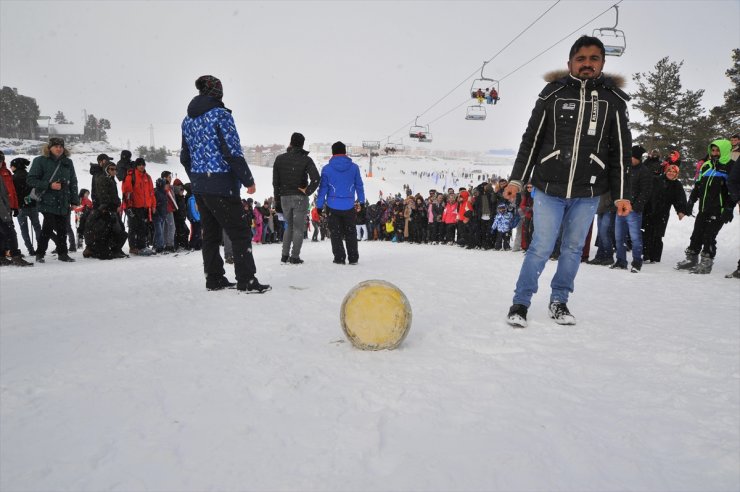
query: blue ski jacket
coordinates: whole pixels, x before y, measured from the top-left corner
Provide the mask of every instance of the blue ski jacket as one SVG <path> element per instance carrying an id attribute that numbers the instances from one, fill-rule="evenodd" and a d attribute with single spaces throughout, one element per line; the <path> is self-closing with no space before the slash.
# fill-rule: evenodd
<path id="1" fill-rule="evenodd" d="M 326 165 L 322 168 L 317 200 L 317 207 L 321 210 L 326 202 L 329 208 L 337 210 L 348 210 L 353 208 L 356 198 L 363 206 L 365 202 L 364 187 L 359 166 L 345 155 L 334 155 Z"/>
<path id="2" fill-rule="evenodd" d="M 193 194 L 211 194 L 236 197 L 240 195 L 240 186 L 251 187 L 254 183 L 253 176 L 244 157 L 236 127 L 230 110 L 226 109 L 221 101 L 212 97 L 199 95 L 192 99 L 188 107 L 187 114 L 182 123 L 182 145 L 180 159 L 192 183 Z"/>

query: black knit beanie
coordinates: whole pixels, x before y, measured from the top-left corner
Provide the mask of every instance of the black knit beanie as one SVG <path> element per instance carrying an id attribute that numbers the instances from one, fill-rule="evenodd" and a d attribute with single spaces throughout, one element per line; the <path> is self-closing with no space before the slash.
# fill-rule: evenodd
<path id="1" fill-rule="evenodd" d="M 334 155 L 345 155 L 346 153 L 346 148 L 345 144 L 340 141 L 336 141 L 331 147 L 333 156 Z"/>

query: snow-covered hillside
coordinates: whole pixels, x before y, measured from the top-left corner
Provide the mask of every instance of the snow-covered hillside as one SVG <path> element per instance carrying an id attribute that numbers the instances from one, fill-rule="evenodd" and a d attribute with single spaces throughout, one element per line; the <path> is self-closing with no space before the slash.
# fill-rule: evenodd
<path id="1" fill-rule="evenodd" d="M 740 216 L 721 231 L 714 273 L 703 277 L 673 271 L 688 241 L 694 219 L 670 218 L 662 264 L 645 265 L 639 275 L 583 264 L 569 306 L 579 321 L 575 327 L 556 326 L 547 316 L 548 286 L 556 264 L 548 263 L 530 311 L 530 327 L 513 331 L 504 321 L 522 258 L 522 253 L 468 250 L 447 246 L 361 242 L 358 266 L 333 265 L 329 242 L 304 242 L 303 266 L 281 265 L 279 245 L 254 246 L 259 280 L 274 287 L 265 295 L 205 291 L 201 257 L 198 253 L 101 261 L 80 257 L 72 265 L 52 260 L 30 268 L 3 268 L 0 272 L 0 490 L 128 491 L 275 490 L 544 490 L 735 491 L 740 489 L 740 282 L 723 276 L 735 268 L 740 252 Z M 413 325 L 404 343 L 395 351 L 365 352 L 353 348 L 344 338 L 339 321 L 340 302 L 353 286 L 366 279 L 385 279 L 403 289 L 413 309 Z M 422 193 L 445 184 L 411 174 L 413 170 L 465 174 L 481 167 L 473 162 L 398 158 L 375 158 L 373 178 L 365 179 L 368 198 L 402 191 L 403 183 Z M 258 201 L 271 195 L 271 169 L 254 167 Z M 98 152 L 73 155 L 82 187 L 89 184 L 88 164 Z M 176 161 L 147 167 L 154 177 L 166 168 L 185 177 Z M 482 171 L 506 175 L 507 160 Z"/>

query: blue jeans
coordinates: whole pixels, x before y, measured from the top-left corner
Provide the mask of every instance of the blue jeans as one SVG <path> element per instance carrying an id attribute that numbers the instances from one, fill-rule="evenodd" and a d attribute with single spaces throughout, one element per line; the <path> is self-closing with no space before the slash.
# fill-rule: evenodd
<path id="1" fill-rule="evenodd" d="M 616 248 L 617 252 L 617 262 L 623 264 L 627 264 L 625 238 L 628 229 L 632 244 L 632 250 L 633 264 L 641 265 L 643 260 L 642 255 L 643 248 L 641 227 L 642 223 L 642 213 L 633 211 L 625 217 L 617 216 L 615 223 Z"/>
<path id="2" fill-rule="evenodd" d="M 599 242 L 596 257 L 598 259 L 608 258 L 612 259 L 614 252 L 613 238 L 614 234 L 615 214 L 613 211 L 609 211 L 597 215 L 598 238 Z"/>
<path id="3" fill-rule="evenodd" d="M 167 217 L 157 213 L 153 216 L 154 234 L 154 247 L 156 251 L 160 251 L 164 249 L 164 245 L 165 240 L 164 235 L 164 229 Z"/>
<path id="4" fill-rule="evenodd" d="M 563 224 L 560 253 L 555 274 L 551 282 L 551 291 L 550 302 L 567 303 L 569 294 L 574 291 L 574 281 L 580 265 L 583 246 L 598 205 L 599 197 L 566 199 L 547 195 L 544 191 L 537 189 L 534 198 L 533 214 L 534 230 L 532 241 L 526 253 L 516 285 L 513 303 L 530 307 L 531 298 L 538 289 L 538 279 L 550 257 Z"/>

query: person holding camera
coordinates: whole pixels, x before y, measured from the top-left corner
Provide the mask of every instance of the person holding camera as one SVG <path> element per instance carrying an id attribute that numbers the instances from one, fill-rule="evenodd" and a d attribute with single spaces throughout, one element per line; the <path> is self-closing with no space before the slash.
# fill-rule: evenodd
<path id="1" fill-rule="evenodd" d="M 43 263 L 50 238 L 54 233 L 57 248 L 58 260 L 66 262 L 75 262 L 68 254 L 66 240 L 68 227 L 70 219 L 70 211 L 73 205 L 79 205 L 78 184 L 73 162 L 69 157 L 69 151 L 65 148 L 64 139 L 57 137 L 51 137 L 48 143 L 43 147 L 42 154 L 34 159 L 28 174 L 27 184 L 33 188 L 31 195 L 38 203 L 38 209 L 44 218 L 36 252 L 36 263 Z"/>

